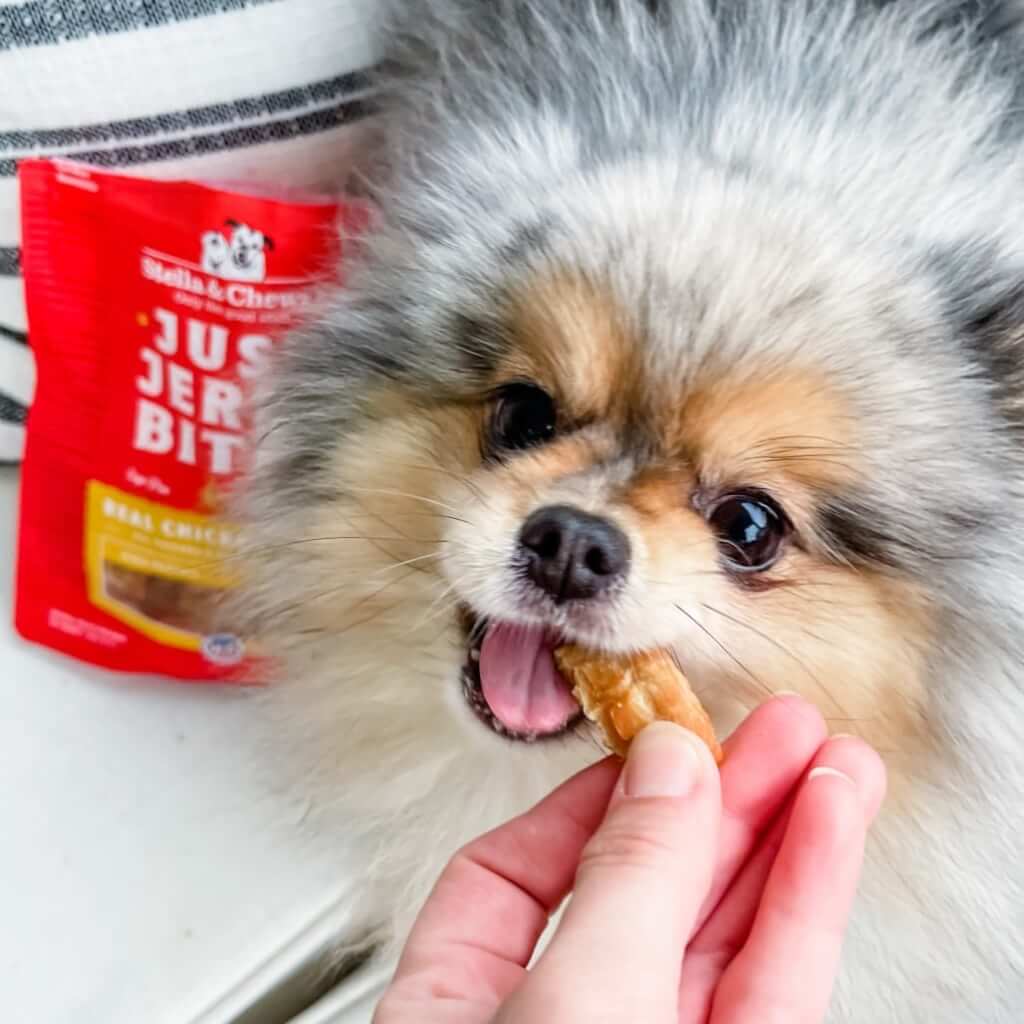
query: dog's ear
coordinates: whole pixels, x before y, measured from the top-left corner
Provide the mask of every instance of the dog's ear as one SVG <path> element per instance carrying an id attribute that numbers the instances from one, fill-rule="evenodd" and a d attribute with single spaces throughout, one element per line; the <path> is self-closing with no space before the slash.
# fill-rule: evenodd
<path id="1" fill-rule="evenodd" d="M 233 219 L 228 219 L 224 221 L 225 225 L 233 228 L 237 228 L 241 226 L 239 222 Z"/>
<path id="2" fill-rule="evenodd" d="M 264 246 L 272 252 L 275 248 L 274 242 L 271 236 L 267 235 L 264 235 Z"/>

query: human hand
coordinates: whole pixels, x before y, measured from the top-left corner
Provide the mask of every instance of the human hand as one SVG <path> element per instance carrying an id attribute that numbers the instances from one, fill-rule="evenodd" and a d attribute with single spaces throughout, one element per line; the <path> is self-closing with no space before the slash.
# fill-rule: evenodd
<path id="1" fill-rule="evenodd" d="M 826 738 L 826 726 L 816 711 L 796 697 L 775 698 L 753 713 L 725 744 L 726 758 L 719 775 L 704 744 L 677 726 L 657 722 L 634 740 L 626 766 L 610 758 L 575 776 L 525 815 L 471 843 L 450 862 L 422 911 L 375 1017 L 375 1024 L 517 1024 L 643 1021 L 647 1024 L 821 1024 L 838 967 L 841 943 L 861 867 L 866 831 L 884 796 L 885 774 L 879 757 L 853 737 Z M 574 892 L 550 944 L 530 971 L 525 970 L 547 921 L 571 888 Z"/>

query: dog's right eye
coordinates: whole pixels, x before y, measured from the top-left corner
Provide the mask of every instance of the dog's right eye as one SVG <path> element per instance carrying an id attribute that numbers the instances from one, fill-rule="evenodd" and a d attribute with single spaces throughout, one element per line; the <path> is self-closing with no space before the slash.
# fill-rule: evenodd
<path id="1" fill-rule="evenodd" d="M 517 451 L 546 443 L 555 435 L 557 423 L 556 407 L 553 399 L 542 388 L 527 384 L 514 384 L 505 387 L 498 394 L 490 421 L 487 446 L 491 455 L 499 455 L 504 452 Z"/>

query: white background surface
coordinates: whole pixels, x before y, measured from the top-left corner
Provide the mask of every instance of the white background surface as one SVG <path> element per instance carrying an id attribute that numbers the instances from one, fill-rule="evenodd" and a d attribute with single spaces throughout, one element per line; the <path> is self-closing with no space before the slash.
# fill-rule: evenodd
<path id="1" fill-rule="evenodd" d="M 287 1008 L 304 995 L 293 978 L 344 925 L 344 893 L 359 881 L 346 869 L 344 851 L 319 844 L 302 830 L 303 807 L 269 786 L 251 744 L 251 707 L 239 691 L 112 675 L 23 643 L 11 628 L 17 473 L 0 470 L 0 791 L 3 836 L 0 845 L 0 974 L 3 1024 L 257 1024 L 277 1024 L 292 1017 Z M 358 982 L 301 1018 L 314 1024 L 366 1021 L 371 1010 L 365 982 Z"/>

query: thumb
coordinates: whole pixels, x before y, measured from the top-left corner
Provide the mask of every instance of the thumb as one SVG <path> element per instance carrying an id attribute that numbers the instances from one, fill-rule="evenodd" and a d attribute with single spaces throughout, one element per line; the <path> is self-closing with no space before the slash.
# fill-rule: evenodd
<path id="1" fill-rule="evenodd" d="M 579 1019 L 612 1020 L 676 1021 L 682 955 L 710 886 L 720 815 L 719 775 L 709 751 L 695 735 L 671 723 L 655 723 L 636 736 L 604 820 L 581 855 L 574 892 L 558 931 L 534 970 L 539 989 L 550 976 L 553 984 L 571 977 L 576 992 L 593 1001 L 592 1014 Z"/>

